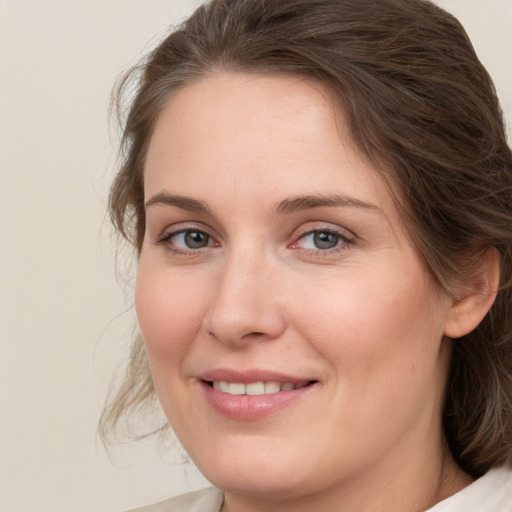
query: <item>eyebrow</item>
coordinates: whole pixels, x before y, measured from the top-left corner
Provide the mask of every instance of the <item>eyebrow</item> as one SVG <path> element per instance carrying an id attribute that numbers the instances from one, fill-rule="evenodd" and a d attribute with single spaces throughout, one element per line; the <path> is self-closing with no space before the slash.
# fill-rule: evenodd
<path id="1" fill-rule="evenodd" d="M 305 210 L 323 207 L 354 207 L 372 210 L 379 212 L 382 211 L 374 204 L 357 199 L 349 196 L 339 195 L 322 195 L 308 195 L 285 199 L 277 203 L 273 209 L 276 214 L 288 214 Z M 210 208 L 203 202 L 189 197 L 169 194 L 166 192 L 159 192 L 150 198 L 145 204 L 146 209 L 154 205 L 163 205 L 174 206 L 187 211 L 207 214 L 211 214 Z"/>
<path id="2" fill-rule="evenodd" d="M 354 207 L 372 210 L 379 212 L 382 211 L 374 204 L 357 199 L 349 196 L 339 195 L 308 195 L 285 199 L 277 204 L 274 209 L 276 213 L 285 214 L 316 208 L 325 207 Z"/>
<path id="3" fill-rule="evenodd" d="M 146 209 L 156 204 L 174 206 L 184 210 L 201 213 L 210 213 L 210 210 L 204 202 L 188 197 L 177 195 L 172 195 L 165 192 L 159 192 L 150 198 L 145 204 Z"/>

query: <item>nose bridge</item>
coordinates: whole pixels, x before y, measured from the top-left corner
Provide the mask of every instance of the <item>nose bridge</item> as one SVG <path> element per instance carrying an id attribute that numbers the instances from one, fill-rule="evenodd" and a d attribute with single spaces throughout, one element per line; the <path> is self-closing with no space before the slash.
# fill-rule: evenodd
<path id="1" fill-rule="evenodd" d="M 266 257 L 264 250 L 249 245 L 232 249 L 227 255 L 217 274 L 215 292 L 207 320 L 207 328 L 210 334 L 220 341 L 228 343 L 238 343 L 249 338 L 272 339 L 277 338 L 284 328 L 284 320 L 276 295 L 276 283 L 273 277 L 275 271 Z"/>

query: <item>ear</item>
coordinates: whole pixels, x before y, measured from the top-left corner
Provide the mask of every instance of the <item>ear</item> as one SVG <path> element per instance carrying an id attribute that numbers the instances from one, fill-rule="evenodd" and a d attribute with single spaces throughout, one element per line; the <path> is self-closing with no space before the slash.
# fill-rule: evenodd
<path id="1" fill-rule="evenodd" d="M 464 286 L 456 290 L 457 300 L 454 300 L 451 306 L 446 319 L 444 333 L 448 338 L 458 338 L 467 334 L 476 328 L 483 319 L 491 307 L 496 297 L 499 285 L 499 267 L 500 259 L 498 251 L 495 247 L 490 247 L 482 256 L 480 267 L 478 272 L 472 276 L 470 283 L 464 283 Z"/>

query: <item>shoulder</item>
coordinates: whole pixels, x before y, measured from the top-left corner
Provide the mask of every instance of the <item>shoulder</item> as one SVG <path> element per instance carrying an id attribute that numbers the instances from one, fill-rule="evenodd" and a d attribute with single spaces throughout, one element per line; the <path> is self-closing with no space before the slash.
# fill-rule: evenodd
<path id="1" fill-rule="evenodd" d="M 223 494 L 218 490 L 214 488 L 207 488 L 177 496 L 167 500 L 147 506 L 129 511 L 130 512 L 219 512 L 221 506 L 223 502 Z"/>
<path id="2" fill-rule="evenodd" d="M 427 512 L 512 512 L 512 469 L 501 468 L 492 469 L 483 476 L 458 493 L 439 503 Z"/>

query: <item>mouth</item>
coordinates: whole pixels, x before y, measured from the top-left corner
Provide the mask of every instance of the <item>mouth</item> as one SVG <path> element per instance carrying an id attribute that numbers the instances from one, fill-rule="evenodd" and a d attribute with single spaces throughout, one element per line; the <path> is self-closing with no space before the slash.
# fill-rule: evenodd
<path id="1" fill-rule="evenodd" d="M 197 380 L 201 385 L 207 401 L 216 413 L 234 420 L 255 421 L 276 413 L 296 403 L 301 403 L 320 386 L 319 380 L 304 379 L 282 374 L 257 370 L 244 372 L 221 369 L 202 374 Z"/>
<path id="2" fill-rule="evenodd" d="M 258 381 L 246 383 L 220 380 L 205 381 L 207 385 L 216 390 L 227 394 L 236 396 L 245 395 L 255 396 L 270 395 L 285 391 L 292 391 L 304 388 L 315 383 L 316 381 L 287 382 L 271 381 Z"/>

